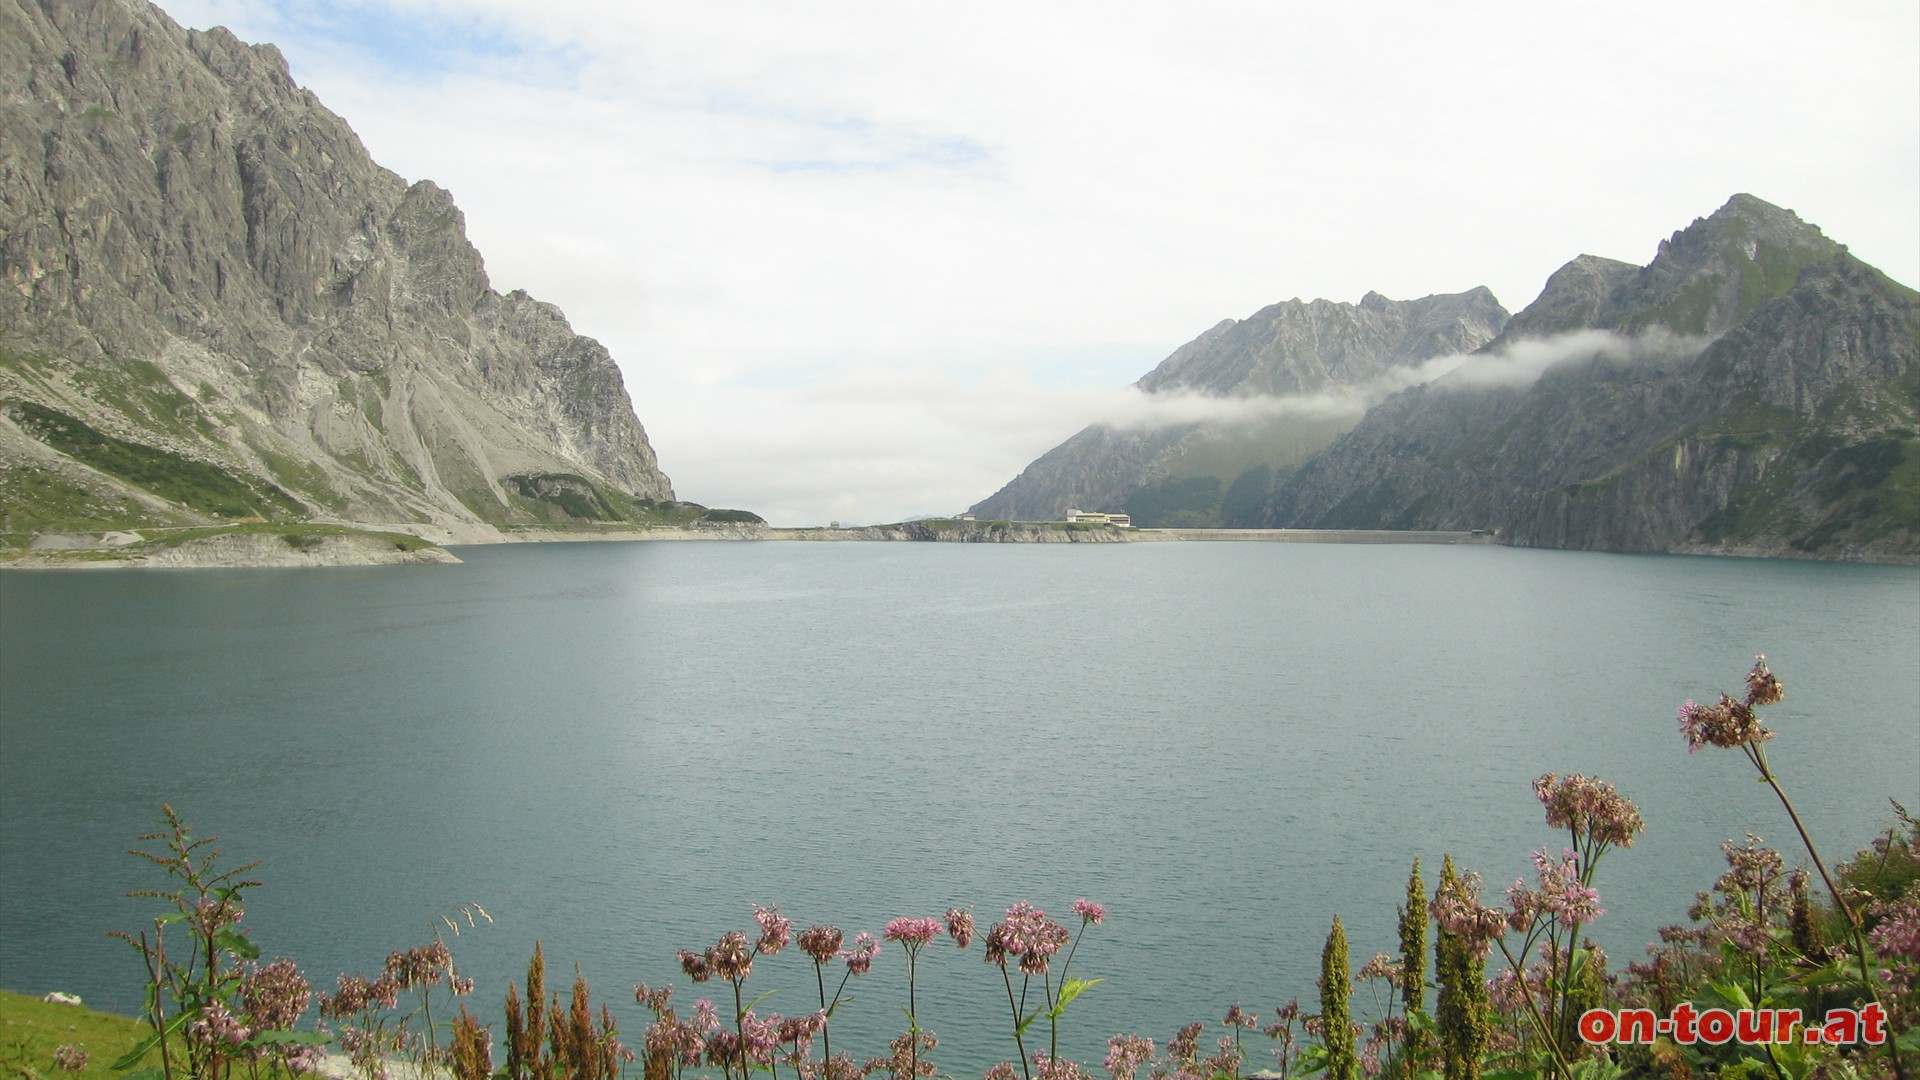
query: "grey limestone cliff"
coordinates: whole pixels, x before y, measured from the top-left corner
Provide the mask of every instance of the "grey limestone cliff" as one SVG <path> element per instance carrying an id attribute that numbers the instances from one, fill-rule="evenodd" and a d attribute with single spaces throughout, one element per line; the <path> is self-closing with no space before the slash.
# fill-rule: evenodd
<path id="1" fill-rule="evenodd" d="M 239 516 L 494 525 L 627 516 L 648 502 L 673 498 L 612 359 L 596 341 L 576 334 L 558 309 L 519 292 L 496 293 L 450 194 L 427 180 L 410 184 L 374 163 L 349 126 L 293 81 L 276 48 L 243 43 L 225 30 L 186 31 L 144 0 L 25 0 L 0 7 L 0 501 L 12 530 L 50 523 L 189 522 Z"/>
<path id="2" fill-rule="evenodd" d="M 1358 304 L 1293 300 L 1271 305 L 1242 320 L 1224 320 L 1179 349 L 1135 384 L 1150 396 L 1187 393 L 1222 399 L 1314 400 L 1314 406 L 1290 414 L 1279 408 L 1263 420 L 1177 423 L 1147 430 L 1092 425 L 1041 457 L 997 493 L 971 509 L 980 518 L 1059 520 L 1069 508 L 1129 510 L 1137 525 L 1232 525 L 1239 513 L 1255 511 L 1274 480 L 1358 419 L 1368 396 L 1429 359 L 1474 350 L 1498 334 L 1509 316 L 1487 289 L 1478 289 L 1399 302 L 1371 292 Z"/>

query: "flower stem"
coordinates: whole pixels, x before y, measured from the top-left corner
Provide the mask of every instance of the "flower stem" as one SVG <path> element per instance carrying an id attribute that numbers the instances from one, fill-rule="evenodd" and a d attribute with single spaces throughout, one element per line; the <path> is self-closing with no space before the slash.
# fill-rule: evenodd
<path id="1" fill-rule="evenodd" d="M 1023 1074 L 1027 1080 L 1031 1080 L 1031 1072 L 1027 1053 L 1025 1049 L 1021 1029 L 1021 1008 L 1016 1002 L 1011 988 L 1010 977 L 1003 964 L 1001 968 L 1014 1023 L 1013 1032 L 1022 1060 Z"/>
<path id="2" fill-rule="evenodd" d="M 830 1036 L 830 1020 L 829 1011 L 824 992 L 823 964 L 816 959 L 816 977 L 822 1013 L 826 1020 L 821 1029 L 821 1033 L 823 1048 L 822 1061 L 831 1061 Z M 835 1000 L 836 1005 L 840 994 L 837 989 Z M 845 976 L 843 976 L 842 987 L 845 982 Z"/>
<path id="3" fill-rule="evenodd" d="M 1513 957 L 1503 940 L 1495 940 L 1516 976 L 1515 982 L 1532 1020 L 1547 1046 L 1557 1073 L 1564 1080 L 1571 1080 L 1571 1073 L 1548 1026 L 1527 985 L 1524 965 Z"/>
<path id="4" fill-rule="evenodd" d="M 1749 757 L 1783 806 L 1842 915 L 1845 921 L 1858 963 L 1863 991 L 1871 998 L 1877 1000 L 1880 992 L 1868 966 L 1867 953 L 1859 919 L 1828 871 L 1801 819 L 1770 767 L 1763 749 L 1756 739 L 1744 745 Z M 1895 1040 L 1887 1039 L 1886 1046 L 1894 1074 L 1900 1080 L 1905 1080 L 1907 1074 Z"/>

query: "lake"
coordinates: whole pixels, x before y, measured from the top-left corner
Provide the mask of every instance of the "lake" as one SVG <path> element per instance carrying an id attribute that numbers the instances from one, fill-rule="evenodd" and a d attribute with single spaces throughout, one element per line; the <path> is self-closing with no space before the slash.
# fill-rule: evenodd
<path id="1" fill-rule="evenodd" d="M 578 964 L 639 1042 L 634 982 L 686 984 L 673 955 L 752 925 L 752 903 L 776 903 L 796 921 L 878 932 L 888 918 L 972 905 L 982 929 L 1022 898 L 1061 916 L 1082 895 L 1108 907 L 1075 958 L 1075 974 L 1107 978 L 1068 1013 L 1065 1051 L 1097 1063 L 1107 1034 L 1132 1030 L 1164 1041 L 1182 1022 L 1313 997 L 1321 944 L 1335 913 L 1345 921 L 1355 963 L 1395 947 L 1394 914 L 1415 856 L 1432 886 L 1445 851 L 1500 891 L 1561 837 L 1545 827 L 1529 783 L 1544 771 L 1597 773 L 1641 805 L 1648 832 L 1601 866 L 1599 938 L 1621 969 L 1720 872 L 1720 842 L 1755 831 L 1794 855 L 1790 822 L 1734 751 L 1687 753 L 1674 721 L 1680 702 L 1737 688 L 1755 652 L 1767 653 L 1788 694 L 1768 712 L 1772 759 L 1830 861 L 1852 853 L 1892 820 L 1888 797 L 1920 807 L 1920 568 L 1551 552 L 1480 546 L 605 543 L 461 548 L 466 566 L 313 570 L 66 572 L 0 574 L 0 987 L 78 992 L 94 1005 L 134 1011 L 142 968 L 127 946 L 103 937 L 159 910 L 120 894 L 163 884 L 126 851 L 167 801 L 237 860 L 262 860 L 245 921 L 268 956 L 295 956 L 318 985 L 430 938 L 438 916 L 478 901 L 496 920 L 453 942 L 487 1019 L 538 938 L 557 984 Z M 963 1076 L 1012 1053 L 998 972 L 942 940 L 920 961 L 921 1024 L 942 1036 L 936 1062 Z M 891 945 L 835 1022 L 835 1047 L 873 1055 L 903 1025 L 904 959 Z M 762 1008 L 798 1014 L 813 1002 L 807 959 L 796 950 L 759 962 L 750 987 L 779 990 Z"/>

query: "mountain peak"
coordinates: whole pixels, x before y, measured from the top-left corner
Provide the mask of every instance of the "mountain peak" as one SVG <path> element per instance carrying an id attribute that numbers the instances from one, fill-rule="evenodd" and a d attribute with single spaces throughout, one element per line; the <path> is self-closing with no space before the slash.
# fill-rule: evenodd
<path id="1" fill-rule="evenodd" d="M 1656 259 L 1673 254 L 1678 258 L 1689 254 L 1695 257 L 1731 244 L 1752 260 L 1762 245 L 1785 249 L 1815 250 L 1830 258 L 1842 247 L 1827 239 L 1819 228 L 1802 220 L 1791 210 L 1782 208 L 1749 194 L 1738 193 L 1707 217 L 1699 218 L 1661 243 Z"/>
<path id="2" fill-rule="evenodd" d="M 1819 228 L 1802 220 L 1791 209 L 1783 208 L 1748 193 L 1735 193 L 1706 220 L 1717 221 L 1740 219 L 1758 223 L 1774 223 L 1819 233 Z"/>
<path id="3" fill-rule="evenodd" d="M 1733 327 L 1759 306 L 1791 289 L 1804 268 L 1834 259 L 1845 249 L 1793 213 L 1748 194 L 1737 194 L 1710 216 L 1699 219 L 1661 243 L 1655 258 L 1635 278 L 1611 295 L 1600 326 L 1631 332 L 1658 325 L 1683 333 L 1716 336 Z"/>
<path id="4" fill-rule="evenodd" d="M 1242 320 L 1226 320 L 1175 352 L 1136 383 L 1149 393 L 1187 388 L 1214 396 L 1309 393 L 1335 386 L 1360 384 L 1390 369 L 1415 364 L 1443 353 L 1478 347 L 1501 329 L 1509 315 L 1483 286 L 1467 293 L 1438 295 L 1400 302 L 1370 290 L 1358 305 L 1319 298 L 1307 302 L 1297 298 L 1270 305 Z"/>
<path id="5" fill-rule="evenodd" d="M 1511 319 L 1500 336 L 1485 348 L 1496 352 L 1514 341 L 1547 337 L 1597 325 L 1610 295 L 1640 272 L 1641 268 L 1628 263 L 1583 253 L 1562 266 L 1549 277 L 1539 297 L 1524 310 Z"/>
<path id="6" fill-rule="evenodd" d="M 1698 218 L 1660 243 L 1654 259 L 1644 267 L 1584 254 L 1564 265 L 1550 277 L 1538 299 L 1514 317 L 1501 337 L 1487 347 L 1496 350 L 1516 339 L 1542 337 L 1590 328 L 1636 333 L 1656 326 L 1686 335 L 1719 336 L 1763 304 L 1789 291 L 1807 267 L 1830 261 L 1846 250 L 1792 212 L 1742 192 L 1707 217 Z"/>

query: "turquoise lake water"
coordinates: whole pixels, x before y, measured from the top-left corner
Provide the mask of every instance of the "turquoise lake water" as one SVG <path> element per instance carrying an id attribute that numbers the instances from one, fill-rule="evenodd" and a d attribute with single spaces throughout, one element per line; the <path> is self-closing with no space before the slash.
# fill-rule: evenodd
<path id="1" fill-rule="evenodd" d="M 430 938 L 436 916 L 477 900 L 497 921 L 454 942 L 488 1015 L 539 938 L 557 981 L 577 963 L 639 1041 L 634 982 L 686 984 L 672 956 L 751 925 L 751 903 L 778 903 L 795 921 L 878 931 L 889 917 L 972 905 L 983 928 L 1021 898 L 1060 914 L 1083 895 L 1110 911 L 1080 947 L 1074 973 L 1107 978 L 1072 1008 L 1064 1050 L 1087 1061 L 1116 1030 L 1167 1038 L 1182 1022 L 1312 997 L 1322 939 L 1340 913 L 1359 963 L 1394 946 L 1395 908 L 1416 855 L 1432 883 L 1443 851 L 1502 890 L 1556 834 L 1545 827 L 1528 785 L 1543 771 L 1598 773 L 1640 803 L 1649 831 L 1602 866 L 1599 939 L 1622 967 L 1719 872 L 1719 843 L 1752 830 L 1787 847 L 1790 824 L 1737 753 L 1687 754 L 1673 719 L 1679 703 L 1737 687 L 1755 652 L 1766 651 L 1788 694 L 1768 715 L 1775 764 L 1830 857 L 1851 853 L 1891 820 L 1888 797 L 1920 807 L 1920 569 L 1754 560 L 1621 556 L 1465 547 L 1240 544 L 1034 545 L 655 543 L 460 548 L 464 567 L 0 574 L 0 987 L 68 991 L 128 1012 L 138 1005 L 139 960 L 103 931 L 136 928 L 152 907 L 119 894 L 160 884 L 125 852 L 167 801 L 239 860 L 263 859 L 245 921 L 268 954 L 295 956 L 318 984 Z M 920 962 L 921 1023 L 941 1035 L 941 1067 L 965 1075 L 1011 1053 L 998 971 L 942 942 Z M 836 1021 L 835 1048 L 875 1054 L 903 1024 L 904 960 L 889 950 Z M 798 950 L 760 961 L 751 985 L 778 991 L 762 1008 L 806 1012 L 813 978 Z"/>

